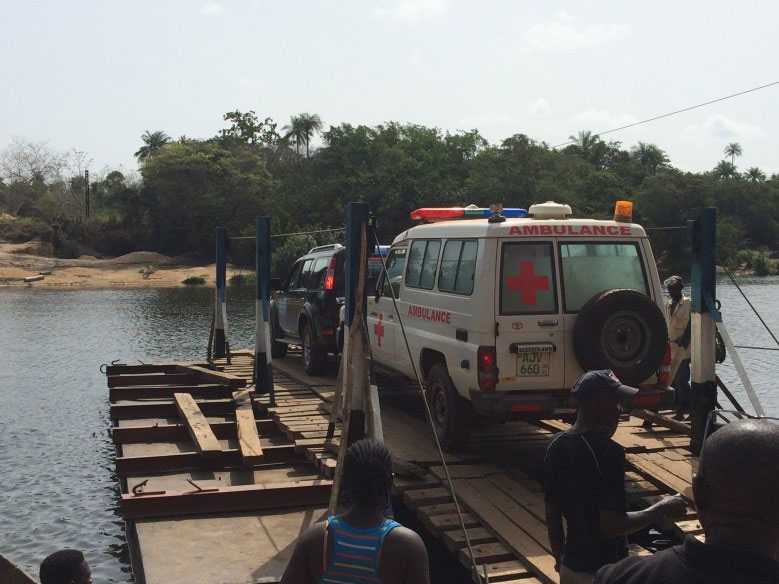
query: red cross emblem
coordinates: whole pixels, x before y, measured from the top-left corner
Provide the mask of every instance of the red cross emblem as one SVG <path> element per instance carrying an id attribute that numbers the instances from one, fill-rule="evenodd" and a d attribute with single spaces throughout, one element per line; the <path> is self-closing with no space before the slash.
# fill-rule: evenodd
<path id="1" fill-rule="evenodd" d="M 384 327 L 382 323 L 383 319 L 383 314 L 379 314 L 379 319 L 374 326 L 374 332 L 376 336 L 378 345 L 380 348 L 382 345 L 382 341 L 384 334 Z"/>
<path id="2" fill-rule="evenodd" d="M 505 279 L 510 290 L 520 292 L 522 303 L 528 305 L 535 305 L 537 302 L 537 291 L 550 291 L 549 276 L 539 276 L 534 273 L 534 266 L 532 261 L 520 261 L 520 267 L 519 274 Z"/>

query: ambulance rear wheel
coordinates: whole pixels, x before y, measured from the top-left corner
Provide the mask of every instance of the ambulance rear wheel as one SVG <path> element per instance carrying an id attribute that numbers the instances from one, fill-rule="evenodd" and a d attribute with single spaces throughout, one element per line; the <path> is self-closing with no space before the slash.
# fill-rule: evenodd
<path id="1" fill-rule="evenodd" d="M 469 438 L 473 416 L 470 404 L 459 395 L 450 378 L 445 365 L 439 363 L 432 366 L 427 377 L 427 393 L 434 427 L 443 448 L 450 450 L 455 450 L 465 446 Z"/>

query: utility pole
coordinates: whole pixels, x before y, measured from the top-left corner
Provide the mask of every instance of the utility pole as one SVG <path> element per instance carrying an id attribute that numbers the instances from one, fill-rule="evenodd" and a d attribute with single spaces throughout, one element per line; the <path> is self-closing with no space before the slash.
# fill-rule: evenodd
<path id="1" fill-rule="evenodd" d="M 84 178 L 85 184 L 84 188 L 85 202 L 85 216 L 88 220 L 90 216 L 90 188 L 89 171 L 88 169 L 84 171 Z"/>
<path id="2" fill-rule="evenodd" d="M 255 343 L 254 376 L 255 389 L 257 393 L 270 393 L 271 405 L 275 402 L 271 361 L 272 361 L 271 349 L 270 302 L 271 254 L 270 217 L 256 217 L 256 320 Z"/>
<path id="3" fill-rule="evenodd" d="M 716 298 L 716 208 L 704 208 L 698 218 L 687 223 L 691 236 L 693 258 L 691 276 L 692 290 L 691 339 L 692 390 L 691 419 L 692 433 L 690 446 L 693 453 L 698 454 L 704 439 L 706 420 L 716 406 L 717 390 L 715 364 L 715 345 L 716 323 L 722 321 Z"/>
<path id="4" fill-rule="evenodd" d="M 226 296 L 226 268 L 227 264 L 226 251 L 226 246 L 227 242 L 226 231 L 224 227 L 216 227 L 216 279 L 215 302 L 214 333 L 213 358 L 223 358 L 228 356 L 227 327 Z"/>

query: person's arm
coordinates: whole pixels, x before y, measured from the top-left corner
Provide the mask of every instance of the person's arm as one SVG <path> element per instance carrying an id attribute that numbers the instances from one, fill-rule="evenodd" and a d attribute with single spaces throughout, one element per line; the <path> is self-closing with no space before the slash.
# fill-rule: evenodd
<path id="1" fill-rule="evenodd" d="M 427 557 L 427 549 L 419 534 L 414 531 L 408 530 L 408 553 L 406 563 L 406 574 L 403 580 L 404 584 L 430 584 L 430 563 Z"/>
<path id="2" fill-rule="evenodd" d="M 600 524 L 601 532 L 608 537 L 616 537 L 628 535 L 641 530 L 665 518 L 674 519 L 681 519 L 685 515 L 686 505 L 682 496 L 665 497 L 647 509 L 640 511 L 623 513 L 606 509 L 600 509 Z"/>
<path id="3" fill-rule="evenodd" d="M 565 534 L 564 534 L 562 513 L 558 504 L 552 498 L 548 497 L 545 500 L 545 505 L 547 528 L 551 551 L 555 559 L 555 569 L 559 572 L 559 565 L 564 547 L 565 541 Z"/>
<path id="4" fill-rule="evenodd" d="M 311 573 L 312 557 L 311 557 L 315 550 L 314 546 L 323 546 L 324 538 L 324 524 L 317 524 L 306 531 L 300 536 L 291 556 L 281 580 L 281 584 L 315 584 L 314 574 Z M 321 558 L 322 552 L 313 555 Z"/>

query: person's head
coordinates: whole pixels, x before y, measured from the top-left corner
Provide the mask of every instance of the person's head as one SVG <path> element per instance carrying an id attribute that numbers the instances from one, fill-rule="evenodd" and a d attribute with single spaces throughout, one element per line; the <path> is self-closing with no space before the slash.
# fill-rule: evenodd
<path id="1" fill-rule="evenodd" d="M 674 275 L 666 279 L 664 283 L 665 287 L 672 299 L 678 301 L 682 296 L 682 292 L 684 287 L 684 283 L 682 277 L 678 275 Z"/>
<path id="2" fill-rule="evenodd" d="M 594 370 L 585 373 L 577 381 L 571 393 L 578 405 L 578 424 L 590 431 L 602 433 L 610 437 L 616 431 L 622 410 L 621 405 L 624 400 L 633 396 L 638 393 L 638 389 L 622 384 L 611 370 Z"/>
<path id="3" fill-rule="evenodd" d="M 352 444 L 348 449 L 344 458 L 343 481 L 344 490 L 349 496 L 353 506 L 365 509 L 384 509 L 387 505 L 391 493 L 392 477 L 392 461 L 390 452 L 383 443 L 370 439 L 363 439 Z"/>
<path id="4" fill-rule="evenodd" d="M 45 558 L 40 566 L 39 577 L 41 584 L 89 584 L 91 581 L 91 570 L 82 552 L 72 549 L 64 549 L 53 553 Z"/>
<path id="5" fill-rule="evenodd" d="M 704 443 L 697 472 L 693 478 L 694 498 L 700 521 L 707 535 L 714 531 L 731 533 L 737 540 L 761 543 L 779 553 L 779 503 L 777 499 L 777 486 L 779 482 L 779 425 L 774 421 L 757 419 L 731 422 L 713 433 Z"/>

